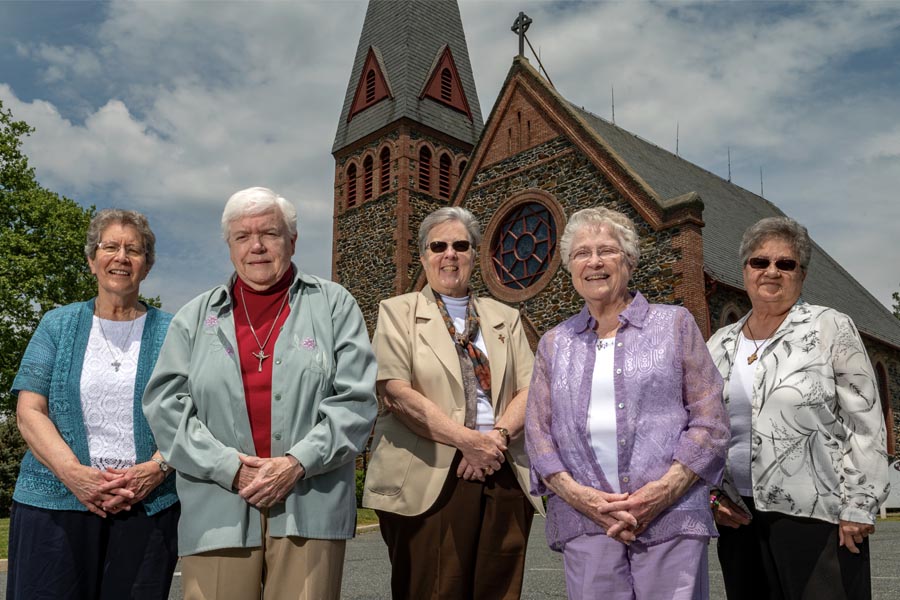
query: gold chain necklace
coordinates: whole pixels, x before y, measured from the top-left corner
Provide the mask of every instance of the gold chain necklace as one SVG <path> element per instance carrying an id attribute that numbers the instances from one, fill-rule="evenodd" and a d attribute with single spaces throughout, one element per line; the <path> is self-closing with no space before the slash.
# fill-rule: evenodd
<path id="1" fill-rule="evenodd" d="M 259 360 L 258 368 L 258 372 L 262 372 L 262 365 L 263 361 L 272 356 L 265 353 L 264 349 L 270 339 L 278 320 L 287 300 L 289 290 L 285 290 L 284 298 L 267 335 L 264 342 L 260 343 L 259 339 L 251 322 L 244 295 L 243 286 L 240 289 L 242 303 L 247 321 L 254 339 L 259 348 L 259 352 L 251 352 L 252 356 Z"/>

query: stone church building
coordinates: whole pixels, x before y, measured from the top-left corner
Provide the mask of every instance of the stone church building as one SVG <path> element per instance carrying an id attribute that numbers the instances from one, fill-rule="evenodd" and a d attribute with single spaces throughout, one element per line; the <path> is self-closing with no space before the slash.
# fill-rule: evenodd
<path id="1" fill-rule="evenodd" d="M 485 230 L 472 283 L 480 294 L 488 294 L 519 309 L 533 346 L 543 332 L 580 310 L 582 303 L 560 261 L 557 245 L 568 215 L 587 206 L 603 205 L 624 212 L 634 220 L 641 235 L 641 259 L 631 284 L 652 302 L 681 304 L 691 311 L 705 335 L 740 318 L 749 308 L 737 254 L 742 232 L 760 218 L 783 214 L 774 204 L 567 101 L 523 56 L 516 56 L 485 124 L 482 118 L 460 14 L 455 0 L 370 0 L 332 149 L 335 160 L 332 276 L 358 298 L 371 333 L 380 300 L 423 287 L 425 282 L 417 251 L 417 229 L 424 216 L 440 206 L 461 205 L 475 213 Z M 819 246 L 815 244 L 803 295 L 808 302 L 830 306 L 851 316 L 862 335 L 877 375 L 889 435 L 887 451 L 893 455 L 900 428 L 900 322 Z"/>

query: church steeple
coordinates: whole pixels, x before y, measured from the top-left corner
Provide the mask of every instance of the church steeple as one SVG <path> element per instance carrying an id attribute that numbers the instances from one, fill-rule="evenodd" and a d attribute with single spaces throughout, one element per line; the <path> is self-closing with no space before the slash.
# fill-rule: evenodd
<path id="1" fill-rule="evenodd" d="M 416 231 L 425 214 L 448 203 L 484 127 L 457 0 L 370 0 L 346 92 L 332 151 L 336 161 L 332 277 L 346 286 L 357 298 L 371 330 L 378 301 L 409 290 L 414 283 L 419 267 Z"/>
<path id="2" fill-rule="evenodd" d="M 476 143 L 483 127 L 483 123 L 457 0 L 370 0 L 344 101 L 332 151 L 336 154 L 349 145 L 401 119 L 408 119 L 436 130 L 470 146 Z M 367 79 L 371 82 L 381 80 L 390 83 L 386 102 L 374 102 L 362 107 L 356 100 L 360 90 L 366 91 Z M 450 104 L 441 100 L 440 85 L 450 86 L 458 95 L 458 104 Z M 426 87 L 436 76 L 438 85 L 437 97 L 427 92 Z M 441 81 L 442 73 L 449 71 L 450 79 Z M 458 105 L 464 106 L 469 110 L 459 110 Z"/>

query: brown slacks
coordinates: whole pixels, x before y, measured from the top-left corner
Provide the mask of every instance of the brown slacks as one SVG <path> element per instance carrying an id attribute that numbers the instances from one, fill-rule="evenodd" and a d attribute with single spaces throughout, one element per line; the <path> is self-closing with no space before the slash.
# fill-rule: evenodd
<path id="1" fill-rule="evenodd" d="M 460 456 L 458 452 L 440 496 L 433 507 L 421 515 L 409 517 L 378 511 L 381 533 L 388 547 L 392 568 L 391 588 L 393 600 L 410 599 L 486 600 L 519 599 L 521 591 L 527 542 L 535 509 L 520 488 L 511 467 L 507 464 L 484 482 L 466 481 L 455 476 Z"/>
<path id="2" fill-rule="evenodd" d="M 268 535 L 266 517 L 262 516 L 263 546 L 254 548 L 228 548 L 187 556 L 182 561 L 184 600 L 339 600 L 346 540 L 327 540 L 292 537 L 273 538 Z"/>

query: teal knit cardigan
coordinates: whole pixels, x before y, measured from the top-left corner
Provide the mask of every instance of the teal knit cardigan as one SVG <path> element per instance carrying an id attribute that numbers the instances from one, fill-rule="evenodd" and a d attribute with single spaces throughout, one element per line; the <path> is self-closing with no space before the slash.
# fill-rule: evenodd
<path id="1" fill-rule="evenodd" d="M 82 465 L 90 465 L 90 456 L 81 405 L 80 382 L 84 357 L 92 324 L 94 299 L 86 302 L 70 304 L 50 311 L 44 315 L 28 345 L 12 387 L 13 394 L 26 390 L 48 397 L 49 417 Z M 147 315 L 143 331 L 134 390 L 134 438 L 137 462 L 147 462 L 156 450 L 156 444 L 142 411 L 141 398 L 165 338 L 172 315 L 147 306 Z M 29 449 L 23 458 L 13 497 L 16 502 L 52 510 L 87 510 L 51 471 L 37 460 Z M 174 477 L 168 477 L 142 501 L 147 514 L 153 515 L 177 502 Z"/>

